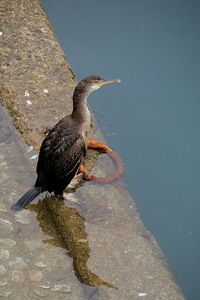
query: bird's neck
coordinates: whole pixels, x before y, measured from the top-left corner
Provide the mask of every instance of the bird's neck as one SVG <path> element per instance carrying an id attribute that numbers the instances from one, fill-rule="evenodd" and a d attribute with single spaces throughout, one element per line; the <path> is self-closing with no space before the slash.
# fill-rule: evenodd
<path id="1" fill-rule="evenodd" d="M 78 121 L 82 123 L 87 122 L 90 117 L 90 114 L 87 103 L 87 95 L 82 94 L 82 95 L 78 93 L 74 93 L 73 98 L 73 106 L 72 117 Z"/>

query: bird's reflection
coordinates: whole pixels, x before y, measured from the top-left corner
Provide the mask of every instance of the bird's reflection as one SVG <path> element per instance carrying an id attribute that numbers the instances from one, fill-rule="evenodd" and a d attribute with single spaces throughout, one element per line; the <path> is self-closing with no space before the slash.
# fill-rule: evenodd
<path id="1" fill-rule="evenodd" d="M 41 228 L 44 233 L 52 237 L 52 239 L 48 239 L 44 241 L 54 245 L 58 247 L 66 248 L 68 250 L 68 254 L 72 257 L 73 261 L 73 265 L 75 273 L 80 282 L 90 286 L 95 287 L 102 286 L 113 287 L 111 283 L 105 281 L 89 270 L 87 264 L 90 254 L 90 250 L 87 235 L 85 228 L 85 218 L 81 216 L 77 209 L 73 207 L 66 207 L 64 200 L 62 200 L 54 196 L 41 200 L 36 204 L 29 205 L 29 208 L 37 213 L 37 218 L 39 222 Z"/>

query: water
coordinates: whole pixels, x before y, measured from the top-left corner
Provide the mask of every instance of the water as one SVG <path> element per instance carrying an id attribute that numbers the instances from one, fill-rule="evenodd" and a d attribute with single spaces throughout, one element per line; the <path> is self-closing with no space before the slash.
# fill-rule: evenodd
<path id="1" fill-rule="evenodd" d="M 200 288 L 199 283 L 200 273 L 199 262 L 200 230 L 199 205 L 200 191 L 199 185 L 200 169 L 200 161 L 199 157 L 200 149 L 199 135 L 200 119 L 200 89 L 199 85 L 200 75 L 200 1 L 162 0 L 107 1 L 81 0 L 56 1 L 44 0 L 42 2 L 52 22 L 58 38 L 79 80 L 89 74 L 99 74 L 106 78 L 120 78 L 123 82 L 119 85 L 106 87 L 91 96 L 90 103 L 98 119 L 110 146 L 116 149 L 124 159 L 126 166 L 125 180 L 131 193 L 134 197 L 146 227 L 150 229 L 158 241 L 176 277 L 188 300 L 199 299 Z"/>

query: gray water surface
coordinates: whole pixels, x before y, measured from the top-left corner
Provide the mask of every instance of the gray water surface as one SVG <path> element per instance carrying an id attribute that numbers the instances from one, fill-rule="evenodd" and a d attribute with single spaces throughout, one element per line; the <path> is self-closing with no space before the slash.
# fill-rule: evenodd
<path id="1" fill-rule="evenodd" d="M 189 1 L 173 0 L 149 0 L 120 1 L 72 0 L 64 1 L 43 0 L 42 3 L 52 22 L 58 38 L 75 73 L 79 79 L 91 74 L 99 74 L 106 78 L 121 78 L 121 85 L 107 87 L 92 95 L 90 101 L 107 139 L 108 144 L 121 154 L 126 164 L 125 182 L 135 199 L 144 223 L 151 231 L 157 239 L 172 269 L 188 300 L 199 299 L 200 257 L 199 253 L 200 239 L 200 219 L 199 215 L 200 205 L 200 190 L 199 186 L 200 170 L 200 144 L 199 140 L 200 112 L 200 2 L 196 0 Z"/>

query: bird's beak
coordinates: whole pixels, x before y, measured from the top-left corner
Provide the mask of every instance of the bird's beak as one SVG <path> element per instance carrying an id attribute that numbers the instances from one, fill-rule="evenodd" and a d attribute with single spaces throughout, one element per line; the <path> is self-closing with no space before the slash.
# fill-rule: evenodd
<path id="1" fill-rule="evenodd" d="M 98 84 L 100 87 L 108 84 L 119 83 L 122 81 L 119 79 L 115 79 L 117 80 L 103 80 L 99 83 Z"/>

